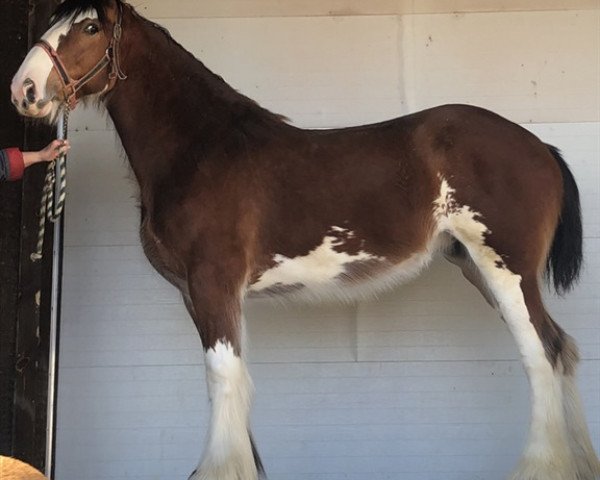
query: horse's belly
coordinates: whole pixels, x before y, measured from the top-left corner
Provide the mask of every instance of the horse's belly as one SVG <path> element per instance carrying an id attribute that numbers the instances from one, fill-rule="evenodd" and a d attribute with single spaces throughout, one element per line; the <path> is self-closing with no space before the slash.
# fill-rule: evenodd
<path id="1" fill-rule="evenodd" d="M 415 253 L 409 256 L 403 261 L 393 262 L 386 258 L 363 251 L 348 253 L 340 250 L 333 240 L 329 241 L 327 236 L 321 245 L 306 255 L 292 258 L 275 254 L 273 267 L 261 273 L 249 287 L 247 293 L 250 298 L 283 298 L 295 300 L 320 301 L 330 299 L 346 301 L 358 300 L 372 297 L 383 290 L 388 289 L 417 275 L 432 257 L 431 252 Z"/>

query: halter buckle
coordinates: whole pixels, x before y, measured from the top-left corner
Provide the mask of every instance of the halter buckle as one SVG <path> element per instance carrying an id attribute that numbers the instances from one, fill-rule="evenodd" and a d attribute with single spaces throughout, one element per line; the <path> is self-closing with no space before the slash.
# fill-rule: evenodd
<path id="1" fill-rule="evenodd" d="M 122 27 L 120 21 L 118 21 L 118 22 L 114 24 L 113 34 L 113 38 L 117 41 L 120 41 L 122 36 Z"/>

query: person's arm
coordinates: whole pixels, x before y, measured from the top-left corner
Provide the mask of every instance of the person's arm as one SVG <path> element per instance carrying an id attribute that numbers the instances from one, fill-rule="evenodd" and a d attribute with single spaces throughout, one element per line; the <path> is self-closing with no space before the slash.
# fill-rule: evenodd
<path id="1" fill-rule="evenodd" d="M 56 160 L 61 155 L 71 149 L 68 140 L 54 140 L 42 150 L 35 152 L 24 152 L 24 163 L 26 168 L 32 164 L 40 162 Z"/>
<path id="2" fill-rule="evenodd" d="M 0 150 L 0 181 L 11 181 L 20 179 L 22 177 L 25 166 L 24 158 L 22 152 L 17 148 L 10 148 L 8 149 Z"/>
<path id="3" fill-rule="evenodd" d="M 26 168 L 33 164 L 43 161 L 43 159 L 41 155 L 41 152 L 37 151 L 32 151 L 30 152 L 23 152 L 23 159 L 25 168 Z"/>
<path id="4" fill-rule="evenodd" d="M 68 141 L 55 140 L 42 150 L 31 152 L 22 152 L 17 148 L 11 148 L 0 151 L 0 181 L 11 181 L 20 179 L 23 175 L 24 169 L 33 164 L 45 161 L 50 161 L 55 159 L 61 154 L 67 151 L 70 147 Z"/>

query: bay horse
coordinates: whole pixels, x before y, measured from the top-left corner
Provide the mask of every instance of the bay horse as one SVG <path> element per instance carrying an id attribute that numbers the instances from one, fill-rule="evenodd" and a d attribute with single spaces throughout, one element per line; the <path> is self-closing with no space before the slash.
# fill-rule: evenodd
<path id="1" fill-rule="evenodd" d="M 553 321 L 543 304 L 540 288 L 544 273 L 559 293 L 569 290 L 577 280 L 582 262 L 582 227 L 577 184 L 559 152 L 519 126 L 485 109 L 462 105 L 446 105 L 372 125 L 328 130 L 299 129 L 237 92 L 178 44 L 164 28 L 143 18 L 123 0 L 67 0 L 56 9 L 50 28 L 28 54 L 11 85 L 13 103 L 21 114 L 53 122 L 62 103 L 74 108 L 80 99 L 91 98 L 108 108 L 140 188 L 142 245 L 151 264 L 180 291 L 199 332 L 204 347 L 211 421 L 203 457 L 191 480 L 254 480 L 265 475 L 248 426 L 253 386 L 244 359 L 243 299 L 251 297 L 363 299 L 417 275 L 438 252 L 457 265 L 506 323 L 517 344 L 530 382 L 532 413 L 528 442 L 511 480 L 593 480 L 600 476 L 600 467 L 583 414 L 574 375 L 578 358 L 575 342 Z"/>

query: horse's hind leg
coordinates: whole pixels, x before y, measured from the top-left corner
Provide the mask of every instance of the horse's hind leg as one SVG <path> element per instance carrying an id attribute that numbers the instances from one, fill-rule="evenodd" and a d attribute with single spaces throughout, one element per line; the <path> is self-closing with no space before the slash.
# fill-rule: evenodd
<path id="1" fill-rule="evenodd" d="M 252 383 L 242 354 L 243 332 L 241 309 L 241 282 L 232 277 L 232 271 L 238 270 L 217 265 L 203 265 L 194 269 L 189 278 L 189 298 L 185 298 L 187 307 L 194 319 L 200 333 L 205 351 L 205 363 L 208 392 L 211 408 L 211 420 L 203 459 L 189 480 L 256 480 L 265 474 L 249 429 L 249 415 L 253 390 Z"/>
<path id="2" fill-rule="evenodd" d="M 566 427 L 566 434 L 573 457 L 577 473 L 570 477 L 579 480 L 600 479 L 600 463 L 596 457 L 585 420 L 575 377 L 577 363 L 579 359 L 576 345 L 573 339 L 562 330 L 552 319 L 545 309 L 537 282 L 526 280 L 521 282 L 520 289 L 523 295 L 531 322 L 542 343 L 546 355 L 553 367 L 555 376 L 558 375 L 561 380 L 563 409 Z M 460 267 L 465 277 L 477 288 L 492 307 L 500 308 L 481 270 L 475 263 L 466 249 L 460 242 L 454 241 L 444 254 L 449 261 Z M 475 250 L 483 248 L 479 246 Z"/>
<path id="3" fill-rule="evenodd" d="M 596 456 L 584 415 L 581 401 L 576 382 L 576 370 L 579 359 L 578 349 L 573 338 L 564 332 L 552 319 L 545 309 L 538 289 L 534 288 L 528 297 L 531 302 L 530 311 L 538 312 L 538 317 L 544 321 L 546 338 L 544 343 L 546 348 L 546 355 L 550 358 L 555 360 L 553 364 L 560 375 L 563 395 L 563 407 L 569 444 L 576 463 L 576 480 L 600 479 L 600 462 Z"/>
<path id="4" fill-rule="evenodd" d="M 531 316 L 531 321 L 543 344 L 546 356 L 560 381 L 564 419 L 569 449 L 574 461 L 574 469 L 568 477 L 577 480 L 595 480 L 600 478 L 600 465 L 593 448 L 583 412 L 575 377 L 576 369 L 579 358 L 577 347 L 573 338 L 566 334 L 553 320 L 545 309 L 538 284 L 535 278 L 525 278 L 520 282 L 528 310 Z"/>
<path id="5" fill-rule="evenodd" d="M 498 304 L 498 308 L 515 339 L 522 357 L 523 364 L 528 375 L 531 389 L 532 415 L 528 442 L 522 460 L 513 476 L 514 480 L 572 480 L 575 466 L 568 443 L 567 432 L 562 403 L 562 388 L 560 374 L 547 356 L 542 339 L 536 330 L 532 321 L 536 313 L 529 312 L 523 292 L 520 285 L 520 277 L 507 271 L 495 272 L 487 265 L 482 271 Z"/>
<path id="6" fill-rule="evenodd" d="M 490 306 L 497 309 L 497 303 L 483 276 L 464 246 L 459 241 L 453 240 L 449 247 L 444 253 L 446 259 L 460 268 L 465 278 L 476 287 Z"/>
<path id="7" fill-rule="evenodd" d="M 460 232 L 454 232 L 466 249 L 481 277 L 475 276 L 466 269 L 491 304 L 496 306 L 516 340 L 531 387 L 532 416 L 528 441 L 521 461 L 511 478 L 515 480 L 596 480 L 596 460 L 577 398 L 576 388 L 572 378 L 577 356 L 573 342 L 552 320 L 545 311 L 539 291 L 537 267 L 515 273 L 510 271 L 500 256 L 484 242 L 479 234 L 470 235 L 462 228 Z M 573 428 L 566 423 L 575 418 L 577 426 Z M 563 393 L 563 383 L 569 386 Z M 562 398 L 565 393 L 572 398 Z M 463 271 L 468 263 L 462 263 Z"/>

